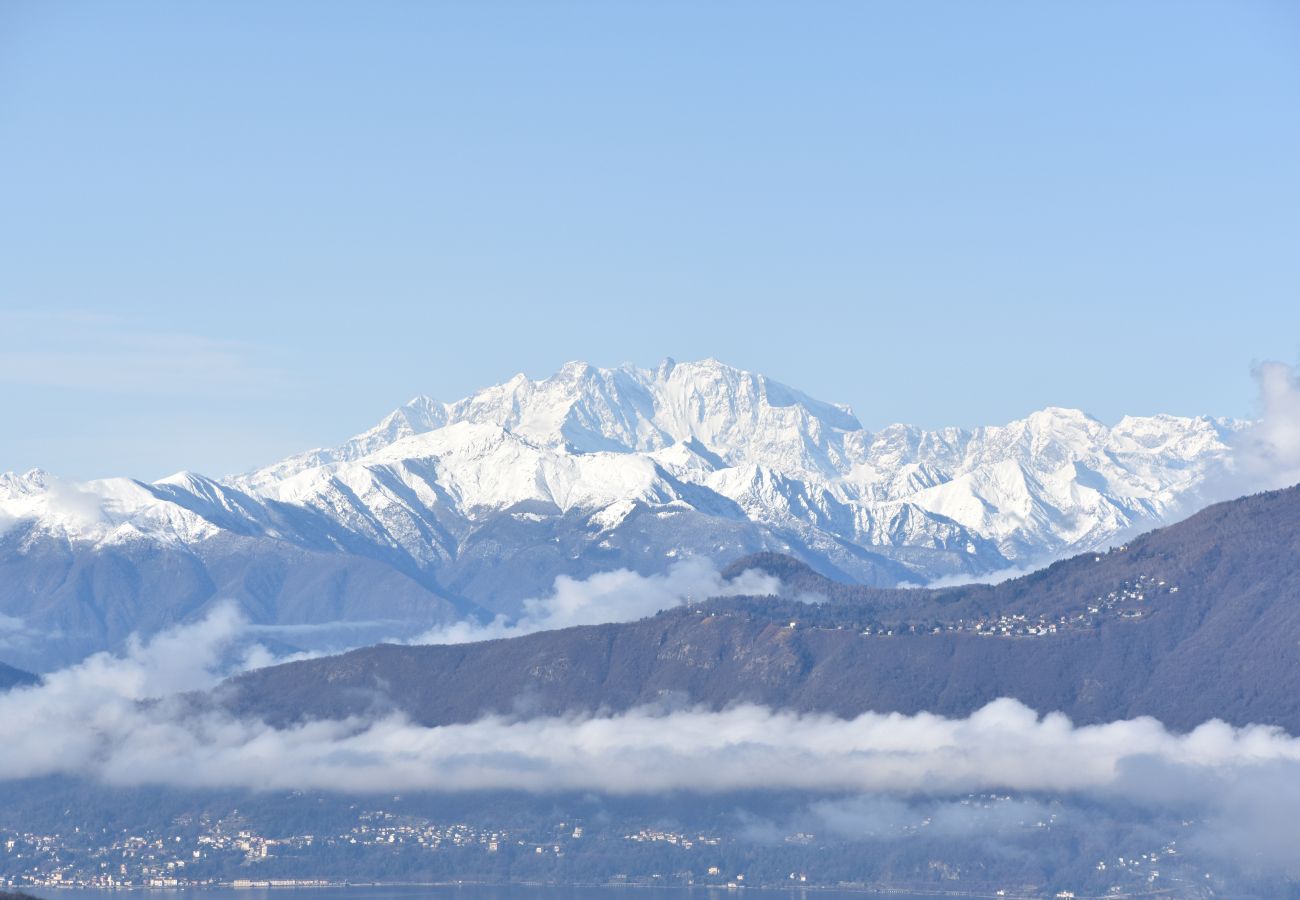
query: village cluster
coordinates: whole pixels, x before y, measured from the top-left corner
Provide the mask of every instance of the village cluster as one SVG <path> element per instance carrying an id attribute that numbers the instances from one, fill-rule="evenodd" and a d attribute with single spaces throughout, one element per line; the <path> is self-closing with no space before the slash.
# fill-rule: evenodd
<path id="1" fill-rule="evenodd" d="M 863 626 L 860 633 L 864 636 L 893 636 L 897 634 L 923 634 L 968 633 L 983 637 L 1006 638 L 1044 637 L 1072 630 L 1090 630 L 1106 619 L 1138 620 L 1149 614 L 1149 602 L 1158 593 L 1177 594 L 1180 588 L 1154 576 L 1142 575 L 1131 581 L 1124 581 L 1114 590 L 1098 596 L 1083 609 L 1071 615 L 1061 615 L 1053 618 L 1043 615 L 1031 616 L 1023 613 L 995 614 L 971 620 L 963 618 L 949 623 L 926 626 L 913 624 L 899 627 Z M 799 621 L 790 621 L 789 628 L 800 628 Z"/>
<path id="2" fill-rule="evenodd" d="M 733 841 L 719 834 L 649 826 L 589 833 L 590 826 L 571 821 L 549 822 L 524 832 L 459 823 L 441 824 L 425 819 L 383 811 L 362 810 L 348 828 L 331 833 L 271 837 L 261 833 L 236 812 L 226 819 L 180 817 L 165 830 L 112 833 L 75 828 L 70 834 L 0 833 L 0 886 L 27 889 L 80 887 L 105 889 L 202 887 L 275 888 L 322 886 L 342 883 L 310 873 L 293 878 L 276 863 L 317 849 L 333 855 L 353 849 L 373 859 L 399 853 L 468 851 L 490 860 L 508 851 L 518 858 L 537 859 L 564 857 L 589 840 L 671 848 L 672 857 L 658 857 L 659 864 L 678 859 L 681 869 L 665 868 L 660 873 L 622 874 L 608 878 L 613 883 L 701 883 L 736 888 L 748 886 L 746 872 L 723 862 Z M 1152 887 L 1189 881 L 1188 864 L 1171 841 L 1160 848 L 1099 859 L 1094 866 L 1100 878 L 1117 879 L 1113 891 L 1131 890 L 1135 883 Z M 1024 831 L 1044 833 L 1058 826 L 1056 813 L 1047 810 L 1020 823 Z M 987 810 L 1013 802 L 1010 796 L 982 794 L 963 798 L 961 805 Z M 885 827 L 896 836 L 924 834 L 934 824 L 926 817 Z M 815 833 L 800 831 L 785 836 L 781 843 L 813 851 L 821 843 Z M 931 860 L 931 865 L 958 879 L 967 866 L 959 861 Z M 782 875 L 782 880 L 803 884 L 817 881 L 817 871 L 800 869 Z M 1195 878 L 1210 878 L 1198 869 Z"/>
<path id="3" fill-rule="evenodd" d="M 1161 874 L 1161 866 L 1171 862 L 1178 854 L 1176 842 L 1172 841 L 1158 849 L 1126 857 L 1120 856 L 1108 861 L 1103 859 L 1097 862 L 1096 867 L 1099 872 L 1108 872 L 1121 873 L 1143 879 L 1153 886 L 1160 882 Z M 1211 875 L 1207 873 L 1204 878 L 1211 879 Z"/>
<path id="4" fill-rule="evenodd" d="M 1032 618 L 1023 614 L 1001 615 L 968 623 L 962 620 L 948 630 L 969 631 L 981 636 L 1004 637 L 1039 637 L 1055 634 L 1059 631 L 1091 629 L 1105 618 L 1140 619 L 1149 612 L 1144 606 L 1157 593 L 1177 594 L 1180 588 L 1154 576 L 1142 575 L 1132 581 L 1125 581 L 1116 589 L 1098 597 L 1083 610 L 1069 616 L 1058 616 L 1054 622 L 1042 615 Z"/>
<path id="5" fill-rule="evenodd" d="M 286 887 L 320 886 L 331 882 L 316 878 L 259 878 L 257 873 L 273 871 L 275 858 L 316 849 L 372 848 L 376 850 L 407 848 L 431 852 L 461 849 L 497 854 L 510 842 L 516 852 L 560 856 L 584 835 L 584 825 L 563 821 L 541 832 L 524 836 L 505 830 L 460 823 L 442 824 L 383 811 L 367 811 L 359 813 L 355 826 L 334 834 L 303 834 L 275 837 L 263 835 L 240 818 L 210 821 L 203 816 L 197 824 L 186 816 L 176 821 L 174 830 L 112 833 L 74 828 L 71 834 L 0 831 L 0 887 L 168 888 L 217 885 Z M 686 850 L 720 845 L 723 838 L 705 834 L 687 834 L 646 827 L 617 837 L 632 843 L 661 842 Z M 224 878 L 210 874 L 215 870 L 226 871 L 248 872 L 248 877 Z M 219 866 L 202 866 L 203 862 L 219 862 Z"/>
<path id="6" fill-rule="evenodd" d="M 254 883 L 284 886 L 322 885 L 323 879 L 273 879 L 235 879 L 228 882 L 196 872 L 204 861 L 219 861 L 256 874 L 260 864 L 285 854 L 317 848 L 417 846 L 426 850 L 475 848 L 494 853 L 509 836 L 505 830 L 484 829 L 464 823 L 442 824 L 396 817 L 383 811 L 360 814 L 357 824 L 345 832 L 327 835 L 306 834 L 270 838 L 240 822 L 204 822 L 202 831 L 195 836 L 188 820 L 177 821 L 175 833 L 152 832 L 111 834 L 76 830 L 71 834 L 0 833 L 0 887 L 179 887 L 229 883 L 238 886 Z"/>
<path id="7" fill-rule="evenodd" d="M 677 846 L 690 851 L 695 845 L 705 846 L 718 846 L 722 838 L 700 834 L 693 837 L 684 833 L 651 829 L 642 829 L 634 833 L 624 835 L 625 840 L 637 842 L 661 842 Z"/>

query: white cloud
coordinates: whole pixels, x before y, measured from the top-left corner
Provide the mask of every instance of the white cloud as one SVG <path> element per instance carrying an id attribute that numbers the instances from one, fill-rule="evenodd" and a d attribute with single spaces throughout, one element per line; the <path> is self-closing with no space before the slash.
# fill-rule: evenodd
<path id="1" fill-rule="evenodd" d="M 801 826 L 845 840 L 900 838 L 915 832 L 923 825 L 930 835 L 965 837 L 973 835 L 996 837 L 1007 831 L 1021 830 L 1026 825 L 1051 818 L 1056 812 L 1052 805 L 1035 798 L 986 795 L 956 799 L 908 798 L 878 794 L 863 794 L 819 800 L 810 803 L 802 815 L 808 823 L 776 829 L 785 834 Z"/>
<path id="2" fill-rule="evenodd" d="M 47 476 L 45 490 L 42 497 L 48 515 L 73 522 L 82 527 L 91 527 L 102 522 L 104 518 L 104 501 L 100 496 L 77 485 L 51 476 Z"/>
<path id="3" fill-rule="evenodd" d="M 485 625 L 464 621 L 436 628 L 413 640 L 417 644 L 461 643 L 518 636 L 535 632 L 584 625 L 633 621 L 682 604 L 714 597 L 744 595 L 771 595 L 780 592 L 779 578 L 754 570 L 748 570 L 732 579 L 725 579 L 708 558 L 693 558 L 675 563 L 663 574 L 643 576 L 626 569 L 597 574 L 582 580 L 562 575 L 556 578 L 552 592 L 544 597 L 524 600 L 524 613 L 513 622 L 501 616 Z"/>
<path id="4" fill-rule="evenodd" d="M 39 632 L 29 628 L 22 618 L 12 616 L 0 613 L 0 649 L 6 650 L 23 647 L 42 636 Z"/>
<path id="5" fill-rule="evenodd" d="M 39 471 L 34 480 L 16 492 L 6 492 L 0 487 L 0 536 L 20 522 L 51 517 L 77 530 L 92 529 L 106 522 L 105 497 L 85 487 Z"/>
<path id="6" fill-rule="evenodd" d="M 1037 570 L 1036 568 L 1028 568 L 1010 567 L 977 575 L 963 574 L 956 574 L 941 577 L 924 586 L 933 589 L 971 584 L 995 584 L 1021 577 Z"/>
<path id="7" fill-rule="evenodd" d="M 1060 714 L 1039 715 L 1012 699 L 997 700 L 965 718 L 869 713 L 848 719 L 742 705 L 727 709 L 638 709 L 616 714 L 527 718 L 490 716 L 471 723 L 434 727 L 417 726 L 401 716 L 308 723 L 282 728 L 195 704 L 181 693 L 211 687 L 223 673 L 223 661 L 248 631 L 233 607 L 222 607 L 205 620 L 132 645 L 124 656 L 99 655 L 46 677 L 42 684 L 0 694 L 0 719 L 6 725 L 0 780 L 59 774 L 93 778 L 111 785 L 323 790 L 350 793 L 516 789 L 533 792 L 589 791 L 617 794 L 797 790 L 814 795 L 806 811 L 828 832 L 846 837 L 888 832 L 924 806 L 936 832 L 1007 828 L 1040 812 L 1036 796 L 1090 798 L 1161 810 L 1195 804 L 1205 847 L 1257 860 L 1300 863 L 1300 850 L 1285 838 L 1300 794 L 1300 741 L 1273 727 L 1207 723 L 1183 735 L 1145 718 L 1078 727 Z M 984 791 L 1027 793 L 1013 804 L 974 810 L 942 797 Z M 235 669 L 270 661 L 264 651 L 247 653 Z"/>
<path id="8" fill-rule="evenodd" d="M 1266 361 L 1255 366 L 1253 373 L 1259 389 L 1258 403 L 1260 418 L 1236 437 L 1234 459 L 1238 476 L 1246 482 L 1247 489 L 1263 490 L 1284 487 L 1300 482 L 1300 372 L 1297 368 L 1278 361 Z"/>
<path id="9" fill-rule="evenodd" d="M 422 728 L 396 715 L 370 720 L 319 722 L 283 729 L 217 712 L 196 713 L 174 696 L 213 685 L 229 649 L 246 631 L 245 622 L 227 605 L 205 620 L 132 645 L 123 657 L 100 654 L 46 677 L 43 684 L 0 695 L 0 715 L 9 736 L 0 764 L 3 779 L 55 772 L 94 774 L 114 783 L 368 790 L 514 788 L 533 791 L 586 790 L 633 793 L 681 789 L 710 792 L 762 788 L 895 793 L 989 789 L 1044 791 L 1103 790 L 1123 785 L 1127 766 L 1138 763 L 1171 771 L 1227 774 L 1280 764 L 1300 766 L 1300 741 L 1271 726 L 1236 728 L 1214 721 L 1180 736 L 1149 718 L 1078 727 L 1058 713 L 1041 717 L 1014 700 L 997 700 L 965 719 L 866 713 L 851 720 L 744 705 L 721 711 L 638 709 L 615 715 L 521 719 L 493 715 L 469 724 Z"/>

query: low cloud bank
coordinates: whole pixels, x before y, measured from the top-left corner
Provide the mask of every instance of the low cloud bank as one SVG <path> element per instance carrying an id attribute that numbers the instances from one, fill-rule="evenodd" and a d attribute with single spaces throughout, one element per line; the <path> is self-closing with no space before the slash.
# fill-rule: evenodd
<path id="1" fill-rule="evenodd" d="M 935 589 L 973 584 L 984 584 L 993 585 L 1024 576 L 1038 570 L 1040 566 L 1027 568 L 1015 567 L 1010 567 L 992 571 L 978 575 L 962 573 L 940 577 L 929 582 L 925 587 Z"/>
<path id="2" fill-rule="evenodd" d="M 524 718 L 492 716 L 467 724 L 423 728 L 398 715 L 277 727 L 196 705 L 182 693 L 212 687 L 223 673 L 269 662 L 265 650 L 249 649 L 231 665 L 231 648 L 247 638 L 247 625 L 230 606 L 203 621 L 131 646 L 124 656 L 102 654 L 46 677 L 42 684 L 0 694 L 0 721 L 5 723 L 0 780 L 60 775 L 91 778 L 110 785 L 346 792 L 517 790 L 539 793 L 587 791 L 616 795 L 804 790 L 813 796 L 807 812 L 825 832 L 849 838 L 887 832 L 925 805 L 935 833 L 1015 823 L 1044 814 L 1035 796 L 1085 798 L 1159 810 L 1190 808 L 1205 823 L 1207 844 L 1288 865 L 1300 862 L 1300 850 L 1285 839 L 1300 795 L 1300 741 L 1273 727 L 1207 723 L 1184 735 L 1146 718 L 1079 727 L 1060 714 L 1039 715 L 1013 699 L 996 700 L 963 720 L 932 715 L 866 714 L 850 719 L 743 705 L 721 711 L 638 709 L 615 715 Z M 1012 805 L 976 806 L 931 798 L 989 791 L 1028 795 Z M 838 794 L 862 798 L 816 800 Z"/>
<path id="3" fill-rule="evenodd" d="M 1014 700 L 997 700 L 967 718 L 867 714 L 848 720 L 744 706 L 719 712 L 636 710 L 605 717 L 487 718 L 461 725 L 422 728 L 396 715 L 372 721 L 315 722 L 283 730 L 218 714 L 187 716 L 172 702 L 138 708 L 113 704 L 86 723 L 50 722 L 47 713 L 35 713 L 44 729 L 73 726 L 54 758 L 40 739 L 23 764 L 23 741 L 9 748 L 0 770 L 7 777 L 58 772 L 91 773 L 112 784 L 160 784 L 263 789 L 318 789 L 363 792 L 508 789 L 541 792 L 593 790 L 617 795 L 674 791 L 721 792 L 768 789 L 897 794 L 991 790 L 1098 793 L 1161 799 L 1165 782 L 1183 785 L 1232 784 L 1244 774 L 1283 766 L 1300 775 L 1300 742 L 1272 728 L 1208 723 L 1186 735 L 1174 735 L 1149 718 L 1078 728 L 1058 714 L 1042 718 Z M 21 704 L 37 691 L 18 691 L 3 707 Z M 1149 778 L 1156 768 L 1156 791 L 1134 775 Z"/>
<path id="4" fill-rule="evenodd" d="M 36 632 L 28 628 L 22 619 L 0 613 L 0 649 L 8 649 L 18 646 L 38 636 Z M 0 518 L 0 530 L 3 530 L 3 520 Z"/>
<path id="5" fill-rule="evenodd" d="M 209 710 L 198 712 L 179 694 L 215 685 L 228 650 L 248 629 L 234 609 L 226 606 L 201 622 L 134 644 L 125 656 L 99 655 L 46 677 L 41 685 L 0 694 L 0 721 L 6 722 L 7 742 L 0 754 L 0 779 L 58 773 L 94 775 L 112 783 L 333 789 L 346 791 L 519 789 L 532 791 L 595 790 L 619 794 L 681 790 L 715 792 L 761 788 L 894 793 L 996 789 L 1027 791 L 1131 791 L 1131 774 L 1141 773 L 1145 793 L 1181 794 L 1185 778 L 1233 779 L 1242 772 L 1300 765 L 1300 741 L 1273 727 L 1207 723 L 1186 734 L 1174 734 L 1150 717 L 1079 727 L 1060 714 L 1039 715 L 1012 699 L 997 700 L 963 720 L 932 715 L 866 714 L 850 719 L 741 705 L 723 711 L 638 709 L 616 715 L 533 718 L 490 716 L 469 724 L 422 728 L 396 715 L 370 720 L 315 722 L 283 729 Z M 233 664 L 236 669 L 269 662 L 269 655 L 255 647 Z"/>
<path id="6" fill-rule="evenodd" d="M 816 801 L 809 805 L 803 817 L 810 827 L 842 839 L 885 838 L 903 836 L 923 824 L 932 835 L 962 838 L 981 833 L 996 835 L 1009 830 L 1018 830 L 1028 823 L 1051 821 L 1059 814 L 1053 804 L 1038 799 L 991 796 L 955 800 L 909 799 L 877 795 L 860 795 Z"/>
<path id="7" fill-rule="evenodd" d="M 781 585 L 777 577 L 754 570 L 747 570 L 734 578 L 726 579 L 708 558 L 692 558 L 675 563 L 663 574 L 644 576 L 625 568 L 580 579 L 562 575 L 556 578 L 552 592 L 547 596 L 524 600 L 524 613 L 514 622 L 501 615 L 487 625 L 464 621 L 433 629 L 410 641 L 417 644 L 451 644 L 512 637 L 573 626 L 633 621 L 676 606 L 713 597 L 744 595 L 764 596 L 780 593 Z"/>

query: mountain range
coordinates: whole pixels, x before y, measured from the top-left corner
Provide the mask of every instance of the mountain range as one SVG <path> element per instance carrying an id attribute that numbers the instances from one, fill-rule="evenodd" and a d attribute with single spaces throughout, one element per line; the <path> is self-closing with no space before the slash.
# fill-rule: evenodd
<path id="1" fill-rule="evenodd" d="M 800 560 L 827 577 L 881 587 L 973 578 L 1107 545 L 1197 508 L 1208 483 L 1232 467 L 1233 441 L 1244 423 L 1207 417 L 1131 416 L 1109 426 L 1074 409 L 1048 408 L 1002 426 L 929 430 L 899 424 L 869 433 L 849 408 L 819 401 L 769 378 L 708 360 L 680 364 L 667 360 L 654 370 L 569 364 L 543 381 L 517 377 L 451 404 L 419 396 L 338 448 L 307 451 L 246 474 L 215 479 L 186 471 L 155 482 L 115 478 L 72 484 L 39 470 L 0 475 L 0 615 L 20 624 L 8 634 L 6 657 L 24 668 L 45 669 L 203 614 L 215 603 L 231 597 L 255 623 L 295 646 L 353 645 L 407 635 L 450 620 L 517 614 L 524 599 L 547 592 L 558 575 L 581 577 L 620 567 L 655 574 L 682 557 L 705 556 L 721 564 L 748 554 L 771 550 Z"/>

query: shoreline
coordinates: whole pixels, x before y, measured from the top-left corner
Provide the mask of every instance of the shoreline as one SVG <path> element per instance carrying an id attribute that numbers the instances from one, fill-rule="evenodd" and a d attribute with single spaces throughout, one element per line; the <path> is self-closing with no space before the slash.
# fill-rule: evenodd
<path id="1" fill-rule="evenodd" d="M 939 897 L 961 897 L 973 900 L 1034 900 L 1057 896 L 1053 893 L 1034 892 L 1022 893 L 969 890 L 948 890 L 879 885 L 875 886 L 857 885 L 703 884 L 681 885 L 605 882 L 470 881 L 409 882 L 350 881 L 342 882 L 307 881 L 292 884 L 282 883 L 273 885 L 270 880 L 255 882 L 239 881 L 167 886 L 131 885 L 104 887 L 89 885 L 73 885 L 15 888 L 15 890 L 36 891 L 38 900 L 42 891 L 91 891 L 107 893 L 126 892 L 151 892 L 170 893 L 212 891 L 241 891 L 256 892 L 310 890 L 423 889 L 494 888 L 505 889 L 519 888 L 554 891 L 571 890 L 636 890 L 725 893 L 752 892 L 846 893 L 868 896 Z M 1169 896 L 1170 888 L 1155 891 L 1117 895 L 1069 894 L 1073 900 L 1119 900 L 1123 898 L 1156 897 Z"/>

